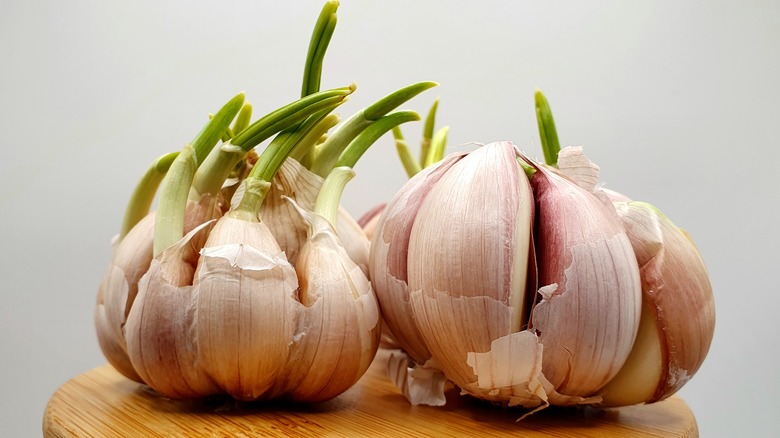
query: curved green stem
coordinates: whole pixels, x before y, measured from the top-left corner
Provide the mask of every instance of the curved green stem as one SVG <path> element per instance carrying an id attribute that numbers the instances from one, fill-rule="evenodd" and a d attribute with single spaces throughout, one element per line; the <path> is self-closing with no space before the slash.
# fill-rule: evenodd
<path id="1" fill-rule="evenodd" d="M 359 159 L 371 145 L 383 135 L 394 127 L 407 122 L 420 120 L 420 116 L 415 111 L 399 111 L 382 117 L 377 120 L 370 125 L 347 146 L 339 157 L 334 167 L 354 167 Z"/>
<path id="2" fill-rule="evenodd" d="M 190 144 L 193 148 L 197 159 L 197 163 L 201 163 L 221 138 L 228 128 L 230 124 L 240 110 L 244 101 L 245 95 L 242 91 L 228 102 L 214 115 Z"/>
<path id="3" fill-rule="evenodd" d="M 275 134 L 297 123 L 320 110 L 343 102 L 345 98 L 355 90 L 355 84 L 351 86 L 329 90 L 312 94 L 276 110 L 256 121 L 234 137 L 232 143 L 248 151 Z"/>
<path id="4" fill-rule="evenodd" d="M 437 131 L 433 137 L 428 155 L 422 168 L 424 168 L 440 161 L 444 156 L 449 128 L 450 127 L 446 126 Z"/>
<path id="5" fill-rule="evenodd" d="M 338 127 L 327 139 L 322 145 L 316 161 L 310 170 L 324 178 L 330 173 L 339 157 L 347 146 L 365 129 L 372 123 L 423 91 L 438 85 L 434 82 L 419 82 L 397 90 L 384 97 L 373 104 L 357 112 Z"/>
<path id="6" fill-rule="evenodd" d="M 541 142 L 546 164 L 553 166 L 557 166 L 558 154 L 560 150 L 560 146 L 554 121 L 549 104 L 546 98 L 540 90 L 536 88 L 535 95 L 535 105 L 538 125 Z"/>
<path id="7" fill-rule="evenodd" d="M 327 219 L 335 229 L 337 225 L 339 206 L 343 191 L 346 185 L 355 175 L 354 171 L 351 167 L 339 166 L 333 169 L 325 179 L 315 202 L 314 212 L 319 214 Z"/>
<path id="8" fill-rule="evenodd" d="M 324 5 L 316 23 L 312 35 L 309 46 L 305 65 L 301 95 L 303 97 L 319 91 L 321 78 L 323 60 L 328 46 L 336 26 L 337 18 L 336 12 L 340 3 L 336 0 L 330 0 Z"/>
<path id="9" fill-rule="evenodd" d="M 198 160 L 194 148 L 188 143 L 171 165 L 167 175 L 162 182 L 155 221 L 153 249 L 154 256 L 156 256 L 183 237 L 184 219 L 189 191 L 194 176 L 198 166 Z"/>
<path id="10" fill-rule="evenodd" d="M 433 138 L 436 114 L 438 108 L 439 100 L 438 97 L 433 103 L 425 120 L 425 122 L 421 144 L 419 164 L 422 168 L 426 167 L 425 162 L 428 158 L 431 142 Z"/>
<path id="11" fill-rule="evenodd" d="M 172 163 L 179 154 L 179 152 L 173 152 L 157 158 L 152 164 L 135 187 L 127 206 L 120 231 L 119 240 L 123 239 L 130 230 L 144 217 L 149 213 L 154 197 L 161 182 L 168 171 Z"/>

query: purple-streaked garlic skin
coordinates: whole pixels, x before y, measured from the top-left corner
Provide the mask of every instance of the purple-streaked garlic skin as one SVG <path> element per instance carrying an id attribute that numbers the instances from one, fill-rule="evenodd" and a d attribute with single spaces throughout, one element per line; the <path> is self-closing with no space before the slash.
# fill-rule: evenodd
<path id="1" fill-rule="evenodd" d="M 372 240 L 369 264 L 370 277 L 388 328 L 396 342 L 418 363 L 423 363 L 430 358 L 430 353 L 422 340 L 414 321 L 409 303 L 409 295 L 407 265 L 407 255 L 410 236 L 417 212 L 428 193 L 445 173 L 466 154 L 452 154 L 436 164 L 425 169 L 410 179 L 388 204 L 380 217 Z"/>
<path id="2" fill-rule="evenodd" d="M 641 290 L 639 270 L 628 236 L 614 211 L 598 198 L 571 181 L 541 166 L 535 166 L 538 170 L 531 178 L 538 214 L 535 243 L 539 262 L 539 279 L 541 300 L 536 305 L 531 316 L 531 326 L 538 333 L 544 348 L 543 373 L 559 393 L 568 395 L 589 396 L 608 383 L 618 372 L 628 356 L 637 333 L 641 308 Z"/>

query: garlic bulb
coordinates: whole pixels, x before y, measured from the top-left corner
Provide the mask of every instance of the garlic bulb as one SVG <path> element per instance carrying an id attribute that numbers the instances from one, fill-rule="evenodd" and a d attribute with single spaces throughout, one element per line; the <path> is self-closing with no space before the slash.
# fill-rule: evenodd
<path id="1" fill-rule="evenodd" d="M 335 397 L 353 385 L 368 368 L 379 345 L 382 318 L 367 274 L 368 241 L 359 225 L 338 206 L 344 186 L 354 174 L 352 169 L 369 146 L 395 126 L 420 119 L 415 111 L 391 111 L 421 92 L 438 84 L 423 81 L 397 90 L 351 116 L 330 135 L 326 134 L 340 119 L 330 112 L 346 101 L 356 85 L 319 92 L 322 58 L 335 25 L 336 0 L 327 2 L 312 35 L 301 98 L 250 123 L 252 109 L 241 93 L 215 114 L 197 138 L 173 158 L 161 185 L 156 212 L 147 213 L 157 185 L 143 183 L 131 202 L 114 259 L 99 290 L 96 323 L 100 344 L 109 360 L 122 373 L 171 398 L 195 398 L 224 393 L 241 400 L 282 398 L 313 403 Z M 252 149 L 274 135 L 274 139 L 256 159 Z M 159 183 L 159 171 L 152 180 Z"/>
<path id="2" fill-rule="evenodd" d="M 440 371 L 465 392 L 483 399 L 529 408 L 586 403 L 615 405 L 656 401 L 675 392 L 702 362 L 711 338 L 714 315 L 706 272 L 695 248 L 671 225 L 663 236 L 637 230 L 658 230 L 661 219 L 636 212 L 634 203 L 612 205 L 607 195 L 597 187 L 598 167 L 581 160 L 581 149 L 564 149 L 561 170 L 531 161 L 507 141 L 484 146 L 467 154 L 454 154 L 412 178 L 385 208 L 372 240 L 369 270 L 385 319 L 395 339 L 418 366 Z M 647 290 L 673 284 L 689 285 L 690 292 L 669 292 L 663 304 L 679 310 L 667 312 Z M 635 365 L 639 352 L 652 350 L 655 357 L 666 356 L 651 369 Z M 668 241 L 669 265 L 648 262 L 659 249 L 658 241 Z M 624 381 L 636 382 L 639 375 L 647 382 L 635 391 L 655 396 L 633 396 Z M 416 391 L 406 383 L 413 366 L 404 373 L 393 371 L 406 394 Z M 682 346 L 666 349 L 666 336 L 694 347 L 689 355 Z M 690 265 L 690 272 L 660 273 L 666 268 Z M 418 392 L 429 391 L 433 382 L 419 383 Z M 683 317 L 685 310 L 697 312 L 693 322 Z M 650 331 L 657 332 L 656 341 L 644 341 Z M 648 308 L 655 317 L 645 330 Z"/>
<path id="3" fill-rule="evenodd" d="M 598 166 L 586 159 L 580 147 L 560 148 L 547 99 L 537 90 L 536 101 L 540 132 L 547 165 L 535 163 L 509 142 L 491 143 L 467 154 L 454 154 L 411 178 L 383 211 L 372 239 L 369 271 L 389 330 L 408 356 L 393 354 L 387 367 L 392 379 L 413 404 L 443 405 L 440 373 L 461 388 L 463 393 L 510 406 L 521 405 L 533 412 L 549 405 L 597 404 L 605 407 L 660 401 L 681 388 L 699 368 L 709 348 L 715 326 L 712 293 L 704 264 L 690 237 L 649 204 L 632 202 L 625 195 L 600 187 Z"/>
<path id="4" fill-rule="evenodd" d="M 176 398 L 191 398 L 226 393 L 239 400 L 253 400 L 283 397 L 299 401 L 315 402 L 329 399 L 348 389 L 367 369 L 378 347 L 380 328 L 379 310 L 368 279 L 346 253 L 328 219 L 296 207 L 308 226 L 307 237 L 295 265 L 290 263 L 271 232 L 253 211 L 261 205 L 271 185 L 262 175 L 273 175 L 277 155 L 285 156 L 290 152 L 278 143 L 266 151 L 245 181 L 244 198 L 238 207 L 214 222 L 205 223 L 157 255 L 139 285 L 139 292 L 127 318 L 126 331 L 128 357 L 141 380 L 163 395 Z M 168 184 L 190 184 L 186 174 L 173 172 L 182 179 Z M 190 159 L 192 152 L 186 148 L 176 161 Z M 338 196 L 334 198 L 335 207 L 326 203 L 327 211 L 337 211 Z M 323 197 L 330 193 L 323 187 Z"/>

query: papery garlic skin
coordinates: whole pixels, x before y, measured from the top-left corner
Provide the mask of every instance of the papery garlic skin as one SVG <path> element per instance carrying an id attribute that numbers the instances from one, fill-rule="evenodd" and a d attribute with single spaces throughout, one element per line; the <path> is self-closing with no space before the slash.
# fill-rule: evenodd
<path id="1" fill-rule="evenodd" d="M 541 300 L 533 309 L 530 326 L 538 333 L 544 348 L 543 373 L 559 393 L 575 396 L 589 396 L 608 383 L 619 371 L 629 354 L 638 330 L 641 307 L 641 290 L 639 270 L 629 239 L 617 216 L 609 205 L 573 182 L 542 166 L 536 166 L 537 170 L 531 180 L 538 209 L 538 218 L 536 246 L 539 263 L 539 279 Z"/>
<path id="2" fill-rule="evenodd" d="M 422 340 L 447 377 L 464 390 L 481 398 L 499 401 L 514 397 L 532 400 L 523 404 L 542 404 L 542 399 L 529 394 L 528 382 L 514 382 L 508 387 L 496 387 L 480 379 L 468 359 L 470 353 L 489 351 L 494 340 L 520 331 L 525 311 L 522 307 L 526 290 L 526 278 L 533 217 L 533 200 L 529 183 L 517 159 L 516 150 L 510 142 L 487 144 L 456 162 L 444 173 L 422 202 L 413 223 L 408 248 L 408 276 L 411 309 Z M 533 360 L 528 357 L 512 357 L 517 360 Z M 539 375 L 532 372 L 529 378 L 533 379 Z"/>
<path id="3" fill-rule="evenodd" d="M 265 199 L 262 209 L 263 213 L 263 220 L 276 238 L 278 243 L 291 263 L 295 264 L 300 250 L 306 240 L 306 225 L 297 212 L 283 197 L 289 197 L 295 200 L 300 207 L 309 210 L 313 209 L 320 189 L 323 183 L 323 178 L 313 173 L 292 158 L 288 158 L 284 162 L 274 178 L 269 192 Z M 336 228 L 341 241 L 351 258 L 364 272 L 368 274 L 369 241 L 358 224 L 346 210 L 340 208 L 338 221 Z"/>
<path id="4" fill-rule="evenodd" d="M 99 344 L 106 358 L 120 373 L 133 380 L 141 382 L 142 380 L 133 367 L 128 356 L 124 330 L 127 317 L 138 293 L 139 282 L 149 269 L 153 258 L 153 239 L 155 220 L 155 212 L 151 212 L 135 225 L 125 237 L 114 248 L 112 260 L 100 284 L 94 318 Z M 218 200 L 207 195 L 202 197 L 199 201 L 188 201 L 186 208 L 184 230 L 188 232 L 206 222 L 219 217 L 220 213 Z"/>
<path id="5" fill-rule="evenodd" d="M 615 406 L 660 401 L 672 395 L 684 385 L 700 367 L 709 349 L 714 332 L 715 317 L 714 300 L 705 265 L 695 245 L 686 232 L 677 227 L 655 207 L 641 202 L 615 203 L 616 210 L 626 229 L 641 269 L 644 308 L 639 337 L 626 364 L 619 374 L 602 392 L 604 406 Z"/>
<path id="6" fill-rule="evenodd" d="M 372 361 L 379 345 L 381 330 L 379 308 L 369 280 L 363 272 L 347 253 L 334 229 L 326 219 L 319 214 L 298 210 L 307 225 L 307 239 L 300 251 L 296 266 L 300 291 L 300 301 L 304 306 L 292 344 L 286 374 L 277 386 L 288 397 L 295 400 L 322 401 L 336 396 L 352 386 L 365 372 Z"/>
<path id="7" fill-rule="evenodd" d="M 372 238 L 369 265 L 370 277 L 382 310 L 382 314 L 395 341 L 417 362 L 421 364 L 427 361 L 431 356 L 415 324 L 409 301 L 409 293 L 407 267 L 407 257 L 409 241 L 417 213 L 426 196 L 439 180 L 454 164 L 465 156 L 462 152 L 447 157 L 440 162 L 421 171 L 408 181 L 388 204 L 379 219 L 376 227 L 377 231 Z"/>
<path id="8" fill-rule="evenodd" d="M 294 336 L 302 306 L 296 299 L 298 283 L 295 272 L 264 223 L 236 219 L 227 214 L 217 222 L 201 252 L 194 281 L 197 291 L 194 327 L 198 334 L 194 342 L 197 347 L 199 365 L 224 392 L 239 400 L 257 400 L 263 397 L 286 370 L 291 340 Z"/>
<path id="9" fill-rule="evenodd" d="M 129 313 L 125 329 L 129 357 L 134 368 L 143 381 L 161 394 L 174 398 L 194 398 L 219 392 L 219 387 L 203 370 L 199 365 L 196 346 L 192 341 L 192 330 L 195 324 L 196 312 L 196 290 L 191 284 L 197 261 L 197 249 L 201 247 L 213 222 L 209 222 L 187 234 L 174 245 L 165 250 L 152 260 L 151 267 L 141 280 L 138 295 Z"/>

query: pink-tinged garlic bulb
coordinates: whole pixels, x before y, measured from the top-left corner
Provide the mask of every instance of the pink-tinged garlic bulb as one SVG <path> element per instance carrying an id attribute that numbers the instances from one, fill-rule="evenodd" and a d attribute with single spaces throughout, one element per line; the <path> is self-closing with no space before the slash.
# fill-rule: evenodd
<path id="1" fill-rule="evenodd" d="M 673 224 L 664 214 L 650 204 L 639 202 L 615 203 L 617 212 L 626 229 L 641 269 L 643 296 L 643 308 L 638 337 L 628 360 L 619 374 L 601 393 L 605 405 L 624 405 L 660 401 L 675 393 L 691 378 L 701 365 L 709 349 L 714 332 L 715 319 L 714 298 L 705 265 L 693 241 L 687 233 Z"/>
<path id="2" fill-rule="evenodd" d="M 527 159 L 509 142 L 486 145 L 466 155 L 453 155 L 410 180 L 387 206 L 372 241 L 371 276 L 384 316 L 393 333 L 415 362 L 440 371 L 464 391 L 480 398 L 530 408 L 600 402 L 597 392 L 619 372 L 630 352 L 639 326 L 641 294 L 639 269 L 626 232 L 610 204 L 557 173 Z"/>

